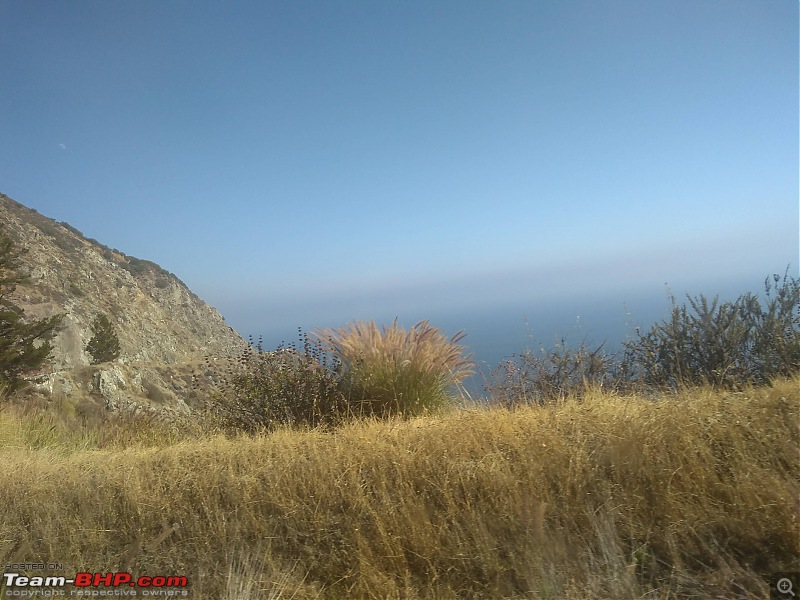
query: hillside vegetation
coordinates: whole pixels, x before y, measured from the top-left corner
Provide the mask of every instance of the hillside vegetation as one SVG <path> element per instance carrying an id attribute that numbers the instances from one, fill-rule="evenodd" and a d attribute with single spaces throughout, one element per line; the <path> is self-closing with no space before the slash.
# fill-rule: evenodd
<path id="1" fill-rule="evenodd" d="M 522 407 L 463 410 L 404 420 L 359 420 L 331 430 L 276 429 L 273 433 L 233 437 L 196 431 L 175 432 L 154 424 L 135 430 L 123 424 L 102 431 L 69 427 L 52 415 L 33 417 L 7 409 L 0 413 L 0 447 L 4 483 L 0 491 L 0 560 L 63 562 L 66 570 L 130 570 L 136 574 L 188 576 L 193 599 L 238 598 L 765 598 L 771 573 L 799 569 L 800 451 L 800 378 L 777 379 L 773 385 L 728 392 L 698 386 L 654 400 L 590 391 L 578 399 Z"/>

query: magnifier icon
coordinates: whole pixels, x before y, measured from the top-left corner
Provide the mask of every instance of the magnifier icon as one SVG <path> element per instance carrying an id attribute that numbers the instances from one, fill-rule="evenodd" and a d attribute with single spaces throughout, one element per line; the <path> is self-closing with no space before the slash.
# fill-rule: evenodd
<path id="1" fill-rule="evenodd" d="M 791 580 L 787 578 L 782 578 L 777 581 L 776 587 L 778 591 L 782 594 L 789 594 L 793 597 L 797 596 L 796 595 L 793 590 L 793 584 Z"/>

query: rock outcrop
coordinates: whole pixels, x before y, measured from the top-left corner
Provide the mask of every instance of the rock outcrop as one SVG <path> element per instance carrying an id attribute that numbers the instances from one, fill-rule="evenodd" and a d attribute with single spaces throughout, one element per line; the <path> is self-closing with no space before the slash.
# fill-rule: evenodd
<path id="1" fill-rule="evenodd" d="M 55 221 L 0 194 L 0 225 L 18 246 L 27 250 L 21 261 L 31 280 L 17 288 L 13 299 L 31 317 L 40 318 L 58 314 L 64 314 L 63 328 L 55 339 L 51 365 L 40 389 L 52 396 L 89 395 L 103 400 L 109 409 L 138 404 L 182 411 L 188 410 L 184 401 L 188 392 L 185 383 L 175 385 L 173 373 L 185 370 L 187 364 L 198 364 L 208 357 L 226 358 L 238 356 L 247 345 L 240 335 L 225 323 L 218 311 L 201 300 L 176 276 L 152 262 L 134 258 L 86 237 L 67 223 Z M 91 325 L 97 313 L 105 313 L 113 324 L 121 344 L 121 356 L 112 364 L 90 366 L 91 357 L 84 350 L 92 334 Z M 87 370 L 93 373 L 87 381 Z"/>

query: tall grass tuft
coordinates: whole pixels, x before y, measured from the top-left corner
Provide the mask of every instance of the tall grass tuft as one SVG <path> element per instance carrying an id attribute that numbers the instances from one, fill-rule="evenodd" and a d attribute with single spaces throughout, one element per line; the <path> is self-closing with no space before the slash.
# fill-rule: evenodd
<path id="1" fill-rule="evenodd" d="M 448 390 L 459 383 L 474 372 L 474 363 L 464 354 L 465 348 L 459 343 L 466 335 L 461 331 L 449 338 L 443 332 L 426 321 L 419 322 L 407 330 L 399 326 L 396 319 L 391 326 L 378 327 L 374 322 L 357 321 L 337 329 L 319 329 L 312 334 L 322 347 L 342 363 L 352 411 L 359 415 L 384 417 L 398 414 L 410 416 L 440 409 L 448 403 Z"/>

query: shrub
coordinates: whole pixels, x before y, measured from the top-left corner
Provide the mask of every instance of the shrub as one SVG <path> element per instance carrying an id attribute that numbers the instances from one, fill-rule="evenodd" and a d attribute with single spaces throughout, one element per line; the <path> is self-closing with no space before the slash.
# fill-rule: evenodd
<path id="1" fill-rule="evenodd" d="M 800 280 L 788 277 L 788 268 L 782 279 L 777 273 L 764 281 L 766 305 L 763 309 L 754 297 L 749 304 L 751 317 L 755 323 L 755 332 L 752 349 L 754 379 L 759 382 L 765 382 L 776 375 L 789 376 L 800 371 Z"/>
<path id="2" fill-rule="evenodd" d="M 459 332 L 448 339 L 445 334 L 425 321 L 419 322 L 407 331 L 399 327 L 396 319 L 391 326 L 379 328 L 374 322 L 367 323 L 359 321 L 341 328 L 318 330 L 313 334 L 323 350 L 329 352 L 341 363 L 351 411 L 356 414 L 383 417 L 396 414 L 413 415 L 443 407 L 448 401 L 447 390 L 473 373 L 473 361 L 463 355 L 464 347 L 459 344 L 465 333 Z"/>
<path id="3" fill-rule="evenodd" d="M 776 275 L 765 280 L 765 304 L 763 308 L 757 296 L 748 293 L 731 302 L 719 303 L 718 296 L 711 300 L 702 295 L 687 298 L 689 305 L 678 306 L 673 296 L 670 317 L 652 326 L 650 330 L 625 345 L 624 365 L 648 386 L 676 388 L 681 385 L 709 384 L 715 387 L 735 388 L 747 383 L 764 384 L 777 375 L 788 376 L 800 370 L 800 286 L 797 279 L 788 277 L 788 268 L 783 277 Z"/>
<path id="4" fill-rule="evenodd" d="M 317 344 L 312 343 L 306 334 L 300 333 L 302 352 L 294 345 L 281 344 L 275 351 L 264 351 L 261 340 L 255 345 L 252 338 L 246 351 L 228 367 L 222 376 L 220 390 L 212 399 L 211 412 L 216 414 L 225 428 L 250 432 L 262 429 L 271 429 L 281 425 L 312 426 L 336 424 L 347 415 L 347 404 L 343 389 L 340 364 L 326 355 Z M 206 373 L 213 373 L 215 368 L 209 359 Z"/>
<path id="5" fill-rule="evenodd" d="M 113 326 L 105 314 L 98 314 L 92 324 L 93 337 L 88 342 L 85 349 L 92 357 L 92 364 L 98 364 L 104 362 L 109 362 L 118 358 L 121 352 L 119 339 Z"/>
<path id="6" fill-rule="evenodd" d="M 683 383 L 708 381 L 712 385 L 743 378 L 744 370 L 742 350 L 750 334 L 748 325 L 740 319 L 741 301 L 720 304 L 717 296 L 711 302 L 702 295 L 697 298 L 688 297 L 690 308 L 685 305 L 679 306 L 674 297 L 669 298 L 672 304 L 670 318 L 655 324 L 645 333 L 638 332 L 638 338 L 626 344 L 626 362 L 633 365 L 640 378 L 651 386 L 674 388 Z"/>
<path id="7" fill-rule="evenodd" d="M 520 356 L 502 362 L 493 373 L 486 390 L 492 401 L 510 408 L 520 404 L 540 404 L 567 397 L 582 397 L 588 389 L 596 388 L 614 389 L 620 387 L 622 379 L 615 355 L 604 351 L 604 343 L 592 348 L 584 340 L 575 348 L 570 347 L 563 337 L 552 349 L 541 348 L 538 353 L 528 348 Z"/>

